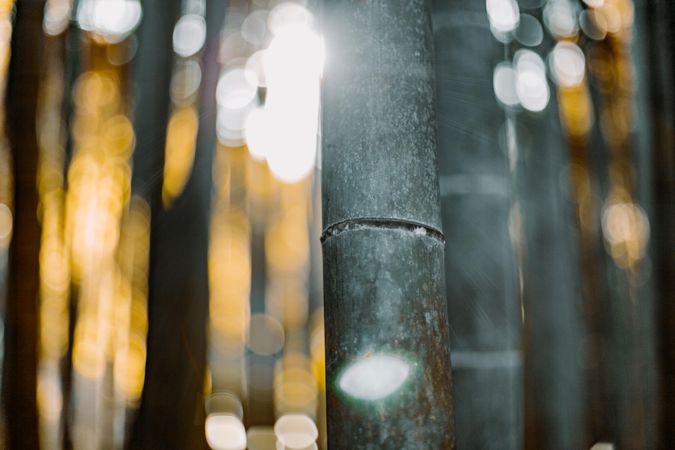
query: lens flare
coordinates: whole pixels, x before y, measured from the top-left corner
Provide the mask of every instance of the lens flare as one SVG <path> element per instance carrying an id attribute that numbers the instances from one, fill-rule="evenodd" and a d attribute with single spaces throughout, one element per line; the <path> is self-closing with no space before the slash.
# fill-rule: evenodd
<path id="1" fill-rule="evenodd" d="M 341 376 L 338 383 L 341 390 L 350 396 L 360 400 L 375 401 L 383 399 L 400 389 L 409 376 L 410 372 L 410 364 L 400 357 L 384 354 L 374 354 L 360 359 L 349 366 Z"/>

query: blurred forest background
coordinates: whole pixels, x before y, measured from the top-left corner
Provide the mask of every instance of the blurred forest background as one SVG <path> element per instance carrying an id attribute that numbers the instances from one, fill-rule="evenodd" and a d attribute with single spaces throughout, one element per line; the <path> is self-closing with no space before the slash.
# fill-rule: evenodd
<path id="1" fill-rule="evenodd" d="M 351 63 L 332 59 L 322 32 L 323 3 L 316 0 L 0 0 L 0 235 L 1 375 L 0 447 L 10 449 L 326 449 L 328 436 L 326 399 L 321 241 L 321 128 L 321 79 L 334 67 Z M 442 210 L 456 440 L 458 449 L 666 449 L 675 446 L 675 6 L 666 0 L 409 0 L 432 17 L 440 194 Z M 376 12 L 367 33 L 374 43 L 391 35 L 386 16 L 407 0 L 367 0 L 359 6 Z"/>

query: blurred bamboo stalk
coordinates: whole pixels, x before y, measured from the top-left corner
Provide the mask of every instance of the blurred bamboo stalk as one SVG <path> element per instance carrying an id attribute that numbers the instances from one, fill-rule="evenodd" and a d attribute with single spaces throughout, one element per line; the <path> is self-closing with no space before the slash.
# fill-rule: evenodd
<path id="1" fill-rule="evenodd" d="M 523 343 L 525 354 L 524 390 L 525 426 L 524 446 L 528 449 L 577 449 L 588 447 L 586 428 L 586 385 L 583 365 L 585 332 L 578 251 L 576 247 L 574 211 L 571 186 L 563 182 L 568 174 L 570 159 L 568 149 L 569 143 L 561 128 L 557 96 L 554 90 L 546 108 L 538 113 L 522 112 L 516 120 L 515 135 L 518 148 L 516 183 L 518 202 L 521 206 L 523 247 L 522 288 L 524 314 Z M 534 49 L 543 57 L 553 51 L 555 40 L 546 34 L 542 43 Z M 527 12 L 543 24 L 542 7 Z"/>
<path id="2" fill-rule="evenodd" d="M 642 107 L 634 76 L 636 59 L 640 60 L 645 50 L 631 43 L 636 33 L 634 6 L 632 0 L 611 0 L 598 7 L 600 11 L 614 12 L 619 19 L 616 27 L 602 40 L 587 46 L 591 95 L 597 115 L 595 131 L 591 141 L 593 145 L 591 172 L 603 201 L 594 218 L 602 234 L 604 251 L 599 254 L 599 264 L 603 267 L 605 292 L 601 303 L 598 346 L 607 365 L 600 367 L 603 387 L 607 390 L 601 414 L 610 419 L 604 435 L 593 437 L 615 443 L 620 448 L 643 449 L 655 448 L 657 440 L 656 364 L 654 296 L 649 247 L 649 219 L 644 208 L 649 199 L 644 195 L 650 183 L 649 167 L 644 163 L 650 152 L 641 135 L 649 132 L 648 127 L 636 129 L 636 111 Z"/>
<path id="3" fill-rule="evenodd" d="M 511 175 L 509 169 L 509 150 L 505 144 L 513 137 L 512 124 L 495 99 L 492 76 L 494 64 L 504 58 L 505 48 L 491 34 L 484 1 L 434 1 L 434 21 L 435 57 L 438 94 L 438 124 L 441 198 L 444 230 L 449 243 L 446 253 L 446 279 L 452 355 L 457 444 L 458 448 L 473 449 L 493 448 L 518 449 L 522 447 L 522 387 L 521 308 L 519 297 L 515 245 L 509 232 L 512 215 Z"/>
<path id="4" fill-rule="evenodd" d="M 524 255 L 523 282 L 525 370 L 524 378 L 525 400 L 525 449 L 578 449 L 586 447 L 586 386 L 583 367 L 583 348 L 585 332 L 578 258 L 574 238 L 574 226 L 570 187 L 560 182 L 568 168 L 567 143 L 561 132 L 554 95 L 545 112 L 536 115 L 524 113 L 519 117 L 517 130 L 520 156 L 519 195 L 523 213 L 522 218 Z"/>
<path id="5" fill-rule="evenodd" d="M 4 403 L 7 421 L 7 435 L 6 448 L 31 450 L 39 448 L 38 435 L 38 419 L 36 401 L 36 377 L 38 350 L 38 320 L 39 252 L 40 232 L 37 218 L 38 202 L 37 181 L 38 147 L 36 123 L 42 42 L 42 24 L 44 1 L 36 0 L 18 0 L 16 5 L 6 103 L 8 135 L 13 154 L 15 189 L 13 237 L 10 249 L 9 270 L 9 290 L 6 308 L 5 357 L 3 383 Z"/>
<path id="6" fill-rule="evenodd" d="M 631 49 L 635 58 L 637 90 L 639 102 L 636 109 L 637 130 L 643 130 L 639 143 L 640 151 L 636 156 L 637 176 L 644 181 L 637 184 L 637 194 L 643 203 L 650 221 L 651 237 L 650 245 L 651 261 L 655 286 L 655 323 L 659 365 L 659 389 L 657 393 L 660 418 L 657 424 L 658 444 L 656 448 L 667 449 L 675 440 L 675 335 L 675 259 L 672 254 L 675 247 L 675 156 L 675 95 L 674 77 L 675 47 L 663 44 L 675 40 L 672 27 L 675 22 L 675 5 L 666 0 L 635 0 L 635 35 Z"/>
<path id="7" fill-rule="evenodd" d="M 67 132 L 62 117 L 66 95 L 64 79 L 65 45 L 65 33 L 47 36 L 45 43 L 39 97 L 39 110 L 36 118 L 40 149 L 38 180 L 40 203 L 41 244 L 40 253 L 40 350 L 37 386 L 41 448 L 55 448 L 63 443 L 65 419 L 64 406 L 68 402 L 64 398 L 65 384 L 63 378 L 63 367 L 67 365 L 70 323 L 69 311 L 70 301 L 70 268 L 65 239 L 65 195 L 64 150 Z"/>
<path id="8" fill-rule="evenodd" d="M 181 0 L 144 2 L 143 20 L 138 33 L 139 45 L 136 60 L 134 77 L 138 85 L 134 126 L 137 136 L 132 184 L 132 192 L 145 198 L 151 209 L 150 256 L 148 275 L 148 330 L 146 376 L 140 406 L 129 437 L 128 448 L 139 449 L 205 448 L 203 428 L 197 420 L 199 410 L 203 412 L 202 385 L 205 360 L 205 331 L 208 302 L 208 277 L 206 268 L 208 225 L 206 209 L 210 196 L 200 198 L 194 187 L 206 175 L 205 181 L 210 187 L 210 169 L 204 174 L 194 167 L 182 194 L 167 211 L 163 207 L 162 192 L 165 150 L 170 101 L 170 87 L 173 63 L 173 31 L 180 12 Z M 213 150 L 204 147 L 199 153 L 209 155 Z M 219 45 L 211 40 L 211 47 Z"/>

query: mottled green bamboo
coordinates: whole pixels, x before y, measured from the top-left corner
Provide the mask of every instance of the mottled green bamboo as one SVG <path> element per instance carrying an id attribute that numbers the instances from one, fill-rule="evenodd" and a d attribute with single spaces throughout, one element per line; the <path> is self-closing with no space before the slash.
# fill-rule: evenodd
<path id="1" fill-rule="evenodd" d="M 375 1 L 333 0 L 323 2 L 323 30 L 328 58 L 323 81 L 323 239 L 326 345 L 328 446 L 333 449 L 445 449 L 454 447 L 450 368 L 443 265 L 444 242 L 441 230 L 436 160 L 433 55 L 429 0 L 379 0 Z"/>

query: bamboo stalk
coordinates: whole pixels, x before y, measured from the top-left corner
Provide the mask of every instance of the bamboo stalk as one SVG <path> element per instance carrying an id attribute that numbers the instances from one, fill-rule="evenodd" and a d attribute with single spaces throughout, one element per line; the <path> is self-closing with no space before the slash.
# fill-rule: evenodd
<path id="1" fill-rule="evenodd" d="M 636 117 L 638 130 L 649 130 L 651 134 L 643 133 L 636 165 L 638 196 L 650 218 L 651 238 L 650 252 L 655 286 L 655 323 L 658 352 L 658 370 L 660 389 L 657 393 L 660 419 L 655 425 L 658 435 L 657 448 L 666 449 L 675 439 L 675 378 L 675 301 L 675 259 L 671 253 L 675 245 L 675 197 L 675 135 L 673 131 L 675 124 L 675 90 L 673 86 L 673 63 L 675 56 L 674 47 L 661 45 L 660 42 L 671 42 L 673 38 L 672 25 L 675 21 L 675 8 L 672 3 L 665 0 L 635 0 L 635 31 L 633 41 L 633 50 L 635 57 L 637 89 L 640 95 Z"/>
<path id="2" fill-rule="evenodd" d="M 328 446 L 333 449 L 385 449 L 450 448 L 454 446 L 450 368 L 443 265 L 444 241 L 442 237 L 436 161 L 433 60 L 430 1 L 421 0 L 356 2 L 340 0 L 323 3 L 324 33 L 328 58 L 323 87 L 323 233 L 328 421 Z"/>
<path id="3" fill-rule="evenodd" d="M 522 446 L 522 386 L 521 307 L 518 293 L 516 255 L 509 231 L 513 204 L 507 145 L 509 129 L 506 115 L 496 101 L 492 84 L 494 65 L 505 57 L 505 48 L 491 35 L 484 2 L 462 0 L 458 1 L 435 1 L 434 6 L 434 30 L 438 95 L 439 147 L 443 225 L 449 243 L 446 255 L 446 275 L 455 398 L 457 448 L 470 449 L 498 448 L 519 450 Z"/>
<path id="4" fill-rule="evenodd" d="M 41 53 L 43 36 L 42 27 L 44 1 L 17 1 L 12 40 L 6 103 L 8 134 L 14 162 L 15 191 L 13 233 L 9 258 L 9 283 L 5 317 L 5 346 L 3 391 L 7 430 L 5 449 L 38 449 L 38 420 L 36 400 L 36 375 L 38 352 L 38 302 L 40 230 L 37 218 L 38 204 L 37 179 L 38 148 L 36 124 Z"/>
<path id="5" fill-rule="evenodd" d="M 525 114 L 519 121 L 519 139 L 522 157 L 520 190 L 523 209 L 524 250 L 523 299 L 525 314 L 524 337 L 525 355 L 526 449 L 568 449 L 585 447 L 585 382 L 582 364 L 585 323 L 582 313 L 581 288 L 573 232 L 571 194 L 559 181 L 568 163 L 566 144 L 560 129 L 554 96 L 544 113 L 538 116 Z"/>
<path id="6" fill-rule="evenodd" d="M 159 71 L 168 71 L 170 55 L 156 53 L 171 52 L 171 37 L 180 4 L 177 0 L 169 8 L 164 1 L 147 2 L 144 17 L 152 19 L 155 14 L 158 22 L 140 33 L 148 42 L 144 53 L 139 55 L 139 62 L 144 61 L 146 72 L 138 75 L 145 77 L 146 87 L 155 93 L 139 92 L 143 101 L 147 101 L 161 116 L 138 118 L 137 129 L 145 136 L 147 147 L 135 150 L 139 157 L 137 169 L 145 177 L 134 186 L 150 198 L 152 211 L 150 244 L 148 358 L 146 368 L 146 381 L 130 447 L 148 449 L 205 448 L 203 383 L 206 360 L 206 336 L 209 304 L 207 263 L 212 164 L 215 147 L 215 90 L 220 69 L 217 59 L 221 24 L 224 17 L 224 3 L 219 1 L 207 1 L 207 40 L 203 55 L 203 77 L 199 95 L 200 121 L 193 167 L 183 191 L 167 210 L 163 208 L 161 196 L 164 147 L 168 109 L 168 82 Z M 161 85 L 152 86 L 153 78 L 162 75 Z M 144 120 L 152 121 L 143 129 Z"/>

